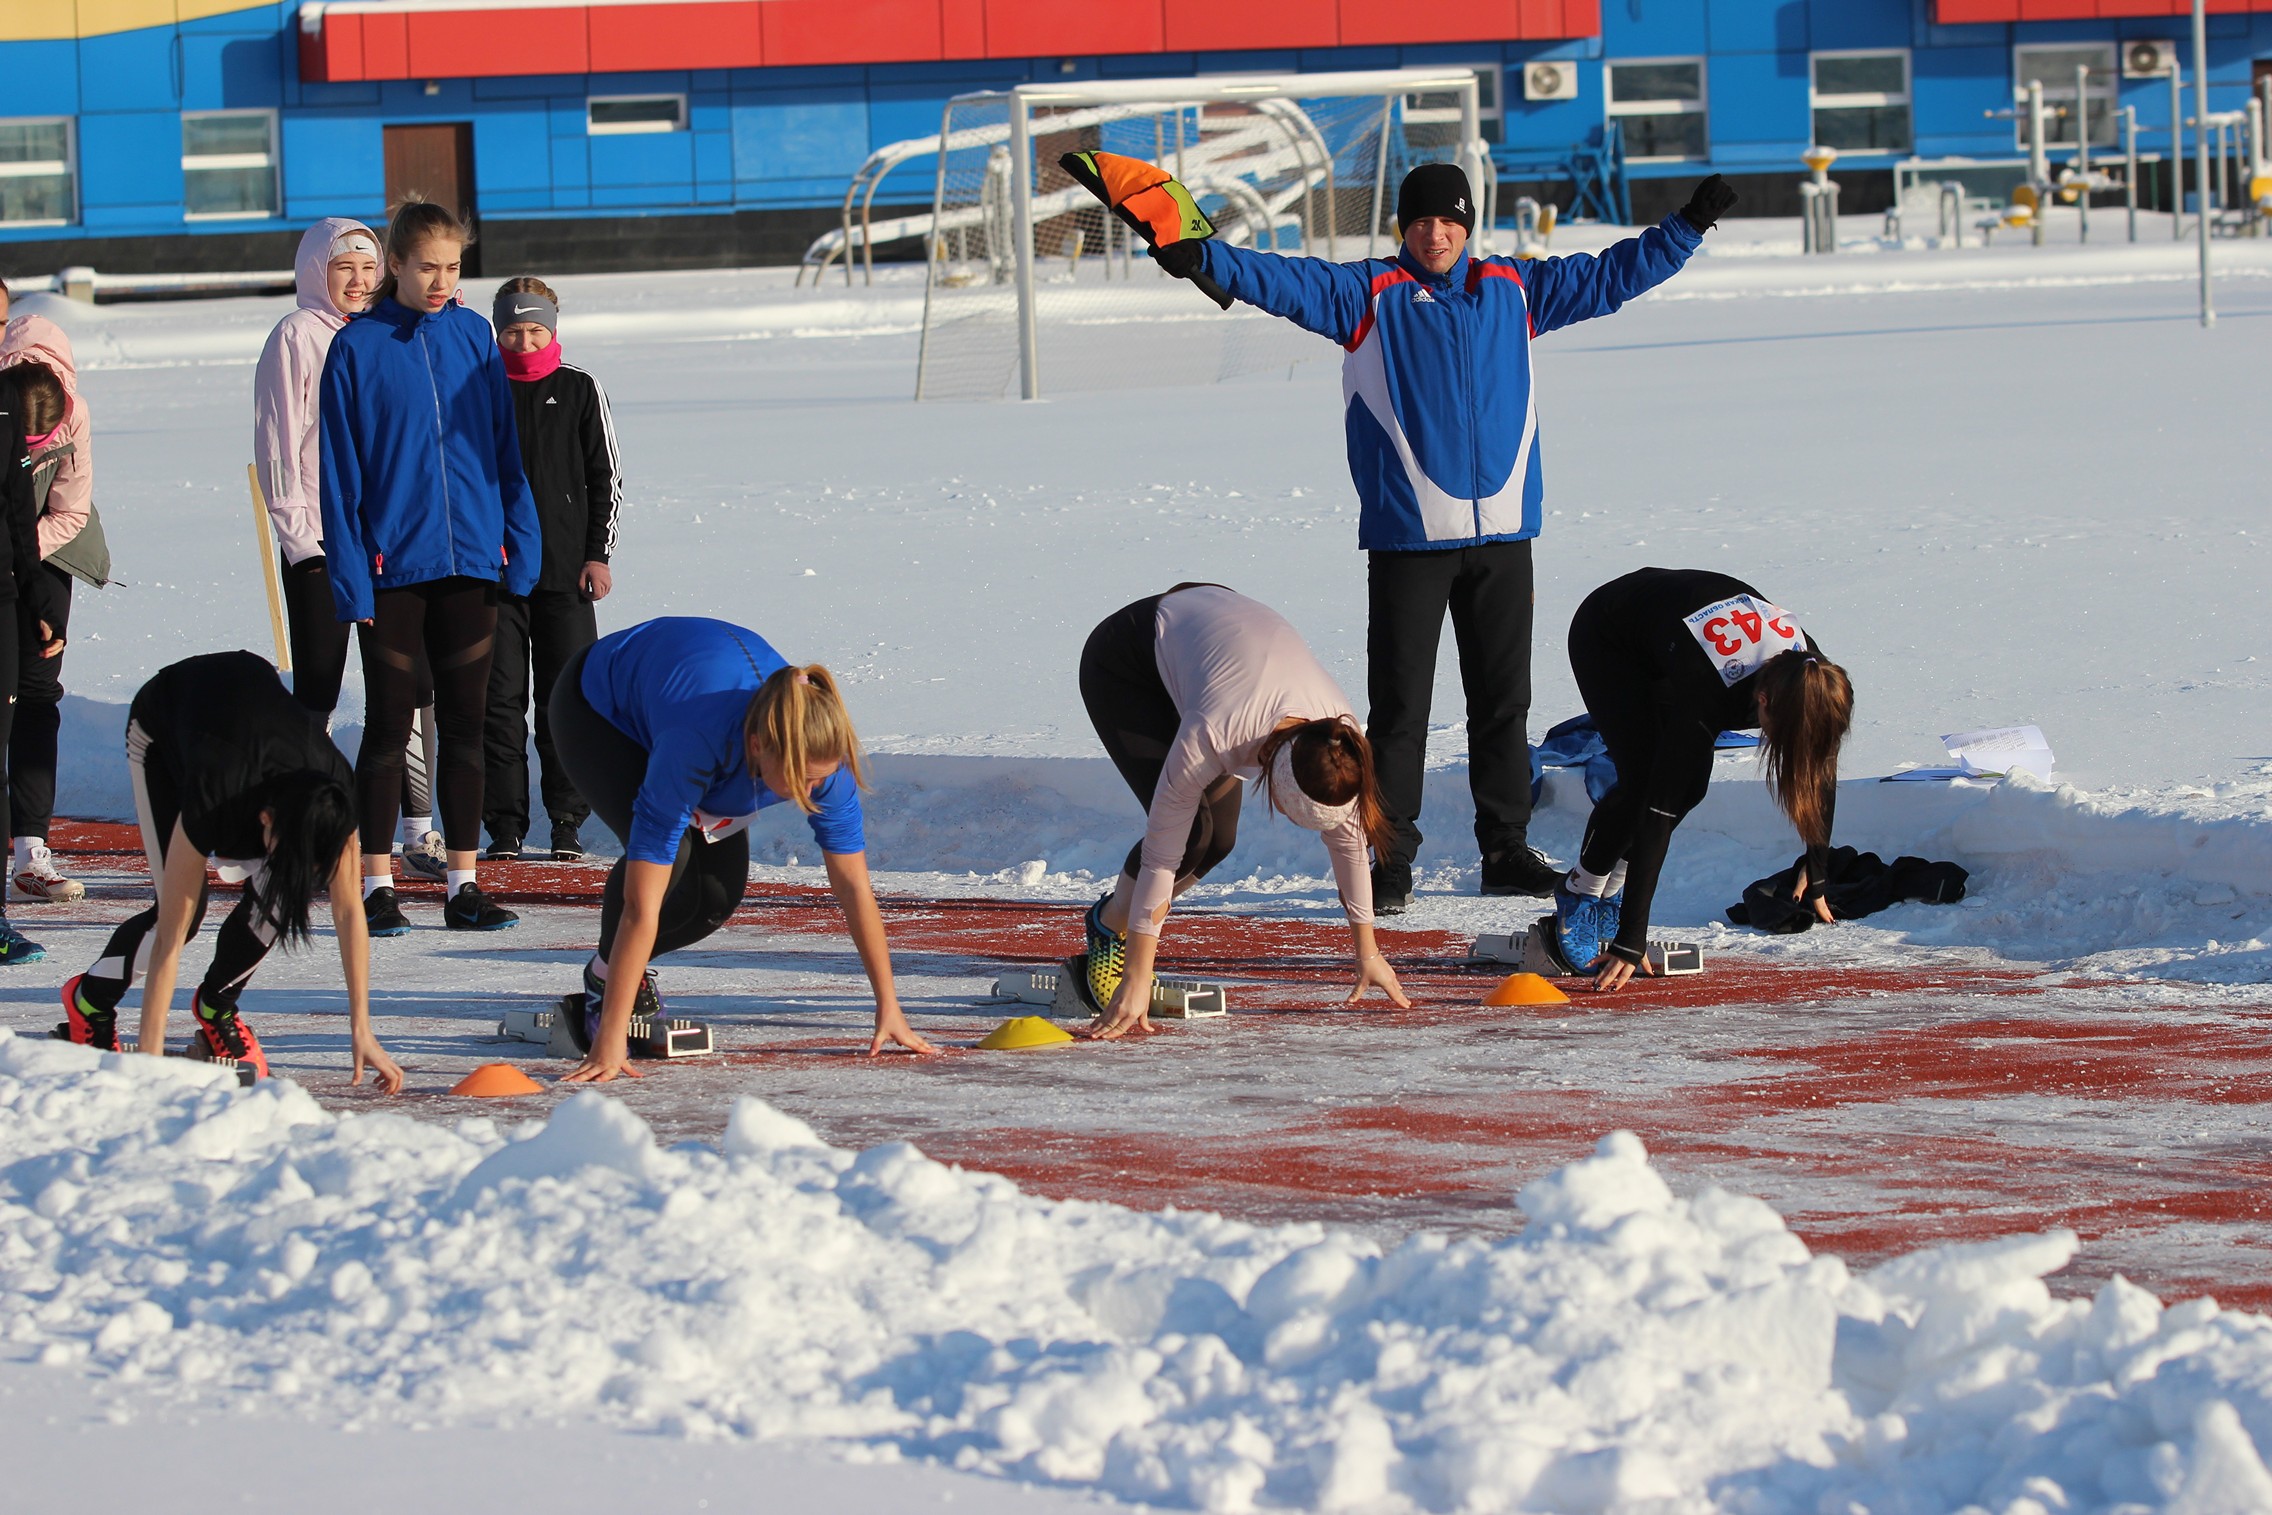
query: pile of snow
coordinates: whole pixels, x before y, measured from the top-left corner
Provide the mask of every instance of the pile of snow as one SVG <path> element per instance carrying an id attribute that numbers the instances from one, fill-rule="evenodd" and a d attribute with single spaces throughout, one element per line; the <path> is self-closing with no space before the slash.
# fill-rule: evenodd
<path id="1" fill-rule="evenodd" d="M 2090 1300 L 2056 1300 L 2042 1281 L 2076 1250 L 2067 1232 L 1923 1252 L 1861 1275 L 1807 1250 L 1763 1203 L 1717 1191 L 1675 1197 L 1628 1133 L 1520 1193 L 1520 1230 L 1492 1243 L 1420 1234 L 1390 1248 L 1311 1225 L 1275 1227 L 1029 1197 L 1003 1179 L 939 1165 L 904 1143 L 852 1154 L 755 1099 L 738 1104 L 721 1151 L 658 1147 L 638 1116 L 590 1092 L 516 1132 L 471 1119 L 450 1132 L 393 1114 L 335 1117 L 289 1082 L 241 1092 L 209 1069 L 0 1036 L 0 1338 L 56 1367 L 79 1364 L 215 1406 L 279 1400 L 336 1423 L 517 1424 L 576 1411 L 685 1437 L 832 1438 L 855 1455 L 934 1459 L 967 1469 L 1197 1509 L 1905 1511 L 1916 1510 L 2237 1512 L 2272 1507 L 2272 1481 L 2255 1449 L 2272 1431 L 2272 1322 L 2197 1301 L 2171 1308 L 2118 1280 Z"/>

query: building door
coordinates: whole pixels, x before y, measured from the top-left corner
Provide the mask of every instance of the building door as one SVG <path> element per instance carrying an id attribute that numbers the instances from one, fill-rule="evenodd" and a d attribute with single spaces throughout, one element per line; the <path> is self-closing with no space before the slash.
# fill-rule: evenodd
<path id="1" fill-rule="evenodd" d="M 413 195 L 446 208 L 472 223 L 476 213 L 476 188 L 474 179 L 471 122 L 388 125 L 383 128 L 385 191 L 389 214 Z M 478 273 L 478 243 L 467 246 L 464 272 L 469 275 Z"/>

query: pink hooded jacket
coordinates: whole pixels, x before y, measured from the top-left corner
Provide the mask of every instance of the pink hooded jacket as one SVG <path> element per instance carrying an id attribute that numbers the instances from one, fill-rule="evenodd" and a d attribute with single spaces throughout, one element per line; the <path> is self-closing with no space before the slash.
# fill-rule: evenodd
<path id="1" fill-rule="evenodd" d="M 359 221 L 326 217 L 303 235 L 296 257 L 297 308 L 284 317 L 271 333 L 256 369 L 254 403 L 254 459 L 280 548 L 289 563 L 298 564 L 321 551 L 319 386 L 331 341 L 348 319 L 333 306 L 328 293 L 327 266 L 339 238 L 360 234 L 378 248 L 380 239 Z"/>
<path id="2" fill-rule="evenodd" d="M 92 493 L 91 426 L 88 407 L 77 391 L 75 362 L 68 336 L 50 319 L 29 313 L 10 320 L 0 341 L 0 369 L 28 361 L 40 361 L 57 374 L 68 397 L 65 421 L 33 455 L 34 459 L 59 446 L 70 445 L 75 450 L 63 462 L 48 493 L 45 511 L 37 523 L 38 548 L 43 559 L 73 539 L 86 525 Z"/>

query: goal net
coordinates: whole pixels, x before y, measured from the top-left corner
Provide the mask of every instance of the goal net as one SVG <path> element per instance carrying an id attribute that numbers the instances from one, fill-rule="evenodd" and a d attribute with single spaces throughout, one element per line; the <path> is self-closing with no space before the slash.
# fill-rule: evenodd
<path id="1" fill-rule="evenodd" d="M 1470 69 L 1082 82 L 957 96 L 946 107 L 939 142 L 916 398 L 981 399 L 1159 384 L 1209 382 L 1332 355 L 1329 343 L 1242 305 L 1223 313 L 1193 287 L 1158 270 L 1140 238 L 1060 169 L 1063 154 L 1098 149 L 1159 163 L 1185 184 L 1230 245 L 1348 261 L 1393 251 L 1395 191 L 1407 169 L 1422 161 L 1459 161 L 1480 195 L 1478 237 L 1487 241 L 1494 189 L 1477 123 L 1477 82 Z"/>

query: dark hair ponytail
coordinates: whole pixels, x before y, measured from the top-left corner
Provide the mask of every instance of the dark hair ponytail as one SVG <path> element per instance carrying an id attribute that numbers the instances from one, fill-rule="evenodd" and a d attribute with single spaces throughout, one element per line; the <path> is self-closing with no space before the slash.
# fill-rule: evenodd
<path id="1" fill-rule="evenodd" d="M 357 810 L 348 789 L 329 775 L 301 770 L 269 782 L 264 798 L 272 840 L 262 892 L 262 907 L 286 947 L 309 940 L 309 910 L 316 894 L 329 886 L 342 854 L 357 830 Z"/>
<path id="2" fill-rule="evenodd" d="M 1256 759 L 1268 793 L 1273 769 L 1280 751 L 1291 747 L 1291 766 L 1297 785 L 1309 799 L 1331 807 L 1356 802 L 1356 816 L 1367 841 L 1376 854 L 1385 854 L 1391 838 L 1369 741 L 1351 717 L 1341 716 L 1305 721 L 1270 733 L 1259 746 Z M 1279 808 L 1276 794 L 1268 794 L 1272 808 Z"/>
<path id="3" fill-rule="evenodd" d="M 389 221 L 385 241 L 385 265 L 382 280 L 372 298 L 372 306 L 395 297 L 398 285 L 394 264 L 408 260 L 421 244 L 436 237 L 457 242 L 462 247 L 474 241 L 472 229 L 457 215 L 412 193 L 395 209 Z"/>
<path id="4" fill-rule="evenodd" d="M 1827 846 L 1833 816 L 1838 754 L 1851 726 L 1853 689 L 1842 667 L 1814 654 L 1793 650 L 1772 658 L 1756 674 L 1761 716 L 1761 760 L 1770 789 L 1808 847 Z"/>

